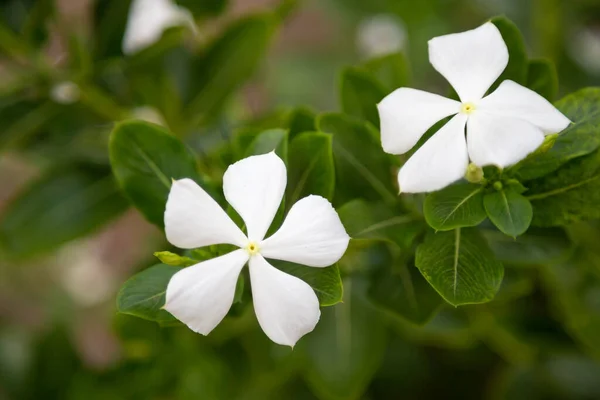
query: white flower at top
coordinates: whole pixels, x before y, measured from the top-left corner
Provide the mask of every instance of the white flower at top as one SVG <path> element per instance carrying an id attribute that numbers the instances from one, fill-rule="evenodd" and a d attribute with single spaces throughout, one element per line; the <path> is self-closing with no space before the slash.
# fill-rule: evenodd
<path id="1" fill-rule="evenodd" d="M 314 267 L 327 267 L 338 261 L 348 246 L 349 238 L 336 212 L 327 200 L 319 196 L 305 197 L 292 206 L 280 228 L 270 238 L 264 239 L 282 201 L 287 181 L 285 163 L 272 151 L 264 155 L 248 157 L 230 166 L 224 175 L 223 184 L 225 198 L 244 220 L 247 230 L 246 236 L 223 210 L 203 189 L 190 179 L 182 179 L 173 182 L 166 206 L 165 225 L 167 239 L 175 246 L 188 249 L 218 244 L 231 244 L 240 248 L 225 255 L 183 269 L 172 277 L 167 288 L 165 309 L 196 332 L 206 335 L 214 329 L 226 315 L 233 302 L 237 280 L 244 265 L 248 262 L 254 307 L 259 324 L 270 339 L 279 344 L 292 346 L 304 335 L 312 331 L 320 318 L 319 300 L 313 290 L 307 283 L 272 266 L 266 259 L 282 260 Z"/>
<path id="2" fill-rule="evenodd" d="M 390 154 L 402 154 L 408 152 L 435 123 L 449 116 L 455 115 L 421 147 L 412 156 L 400 170 L 398 178 L 401 191 L 413 193 L 439 190 L 464 176 L 470 161 L 479 166 L 495 165 L 501 168 L 517 163 L 542 144 L 545 135 L 562 131 L 570 124 L 569 120 L 540 95 L 510 80 L 503 81 L 495 91 L 485 97 L 488 90 L 506 68 L 509 58 L 508 50 L 499 30 L 493 23 L 489 22 L 473 30 L 439 37 L 429 40 L 429 59 L 434 68 L 446 78 L 458 94 L 460 102 L 411 88 L 400 88 L 384 98 L 378 106 L 381 124 L 381 136 L 383 149 Z"/>
<path id="3" fill-rule="evenodd" d="M 125 34 L 123 40 L 123 54 L 130 55 L 136 53 L 150 46 L 159 40 L 166 29 L 179 26 L 187 26 L 196 32 L 196 28 L 192 14 L 185 8 L 177 5 L 171 0 L 133 0 L 130 9 Z"/>

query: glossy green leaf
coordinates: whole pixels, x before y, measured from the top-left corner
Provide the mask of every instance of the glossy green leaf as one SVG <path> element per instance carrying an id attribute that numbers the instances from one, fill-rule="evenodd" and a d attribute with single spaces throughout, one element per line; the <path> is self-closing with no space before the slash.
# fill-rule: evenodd
<path id="1" fill-rule="evenodd" d="M 117 297 L 117 308 L 120 313 L 132 315 L 145 319 L 158 322 L 162 324 L 175 322 L 176 320 L 172 315 L 162 308 L 165 303 L 166 290 L 169 282 L 173 275 L 182 269 L 180 268 L 164 264 L 158 264 L 144 270 L 130 278 L 122 287 Z"/>
<path id="2" fill-rule="evenodd" d="M 321 306 L 332 306 L 342 301 L 343 293 L 343 287 L 339 269 L 337 265 L 324 268 L 317 268 L 305 266 L 293 263 L 274 260 L 269 261 L 279 269 L 283 271 L 299 278 L 311 286 L 315 292 L 319 300 Z"/>
<path id="3" fill-rule="evenodd" d="M 363 68 L 366 70 L 383 85 L 387 92 L 390 93 L 394 90 L 408 85 L 410 79 L 409 66 L 404 54 L 400 53 L 393 53 L 371 59 L 363 64 Z"/>
<path id="4" fill-rule="evenodd" d="M 310 195 L 319 195 L 331 201 L 333 197 L 335 181 L 335 174 L 332 149 L 332 139 L 331 135 L 315 132 L 307 132 L 297 136 L 290 144 L 288 168 L 287 202 L 290 206 L 300 199 Z"/>
<path id="5" fill-rule="evenodd" d="M 278 21 L 272 14 L 250 16 L 235 22 L 222 35 L 212 42 L 204 52 L 193 60 L 191 67 L 193 73 L 188 89 L 193 96 L 188 103 L 186 110 L 187 116 L 197 121 L 207 122 L 217 117 L 224 103 L 233 92 L 252 76 L 262 60 L 274 35 Z M 235 61 L 230 58 L 235 54 Z"/>
<path id="6" fill-rule="evenodd" d="M 310 109 L 301 107 L 296 109 L 292 110 L 287 118 L 288 134 L 290 141 L 294 139 L 298 134 L 305 132 L 313 132 L 317 130 L 316 121 L 316 113 Z"/>
<path id="7" fill-rule="evenodd" d="M 529 61 L 527 79 L 527 87 L 533 90 L 551 102 L 556 98 L 558 91 L 558 78 L 555 66 L 551 61 L 542 59 L 537 59 Z"/>
<path id="8" fill-rule="evenodd" d="M 308 364 L 304 371 L 305 378 L 310 386 L 320 399 L 360 399 L 383 359 L 387 340 L 385 328 L 377 312 L 367 301 L 364 294 L 365 283 L 356 279 L 344 281 L 345 286 L 348 290 L 344 298 L 344 302 L 335 307 L 322 310 L 321 319 L 314 331 L 299 343 L 299 350 L 305 354 Z"/>
<path id="9" fill-rule="evenodd" d="M 518 236 L 526 232 L 530 225 L 533 217 L 532 205 L 528 199 L 511 188 L 506 188 L 485 195 L 483 202 L 487 215 L 494 225 L 501 231 L 507 235 L 514 237 Z"/>
<path id="10" fill-rule="evenodd" d="M 319 116 L 318 121 L 319 130 L 333 135 L 333 146 L 336 175 L 336 183 L 335 204 L 342 204 L 359 196 L 369 200 L 383 200 L 387 203 L 395 203 L 397 199 L 397 190 L 393 185 L 395 178 L 392 172 L 392 166 L 390 160 L 381 150 L 381 146 L 378 134 L 369 124 L 347 115 L 335 113 L 327 113 Z"/>
<path id="11" fill-rule="evenodd" d="M 84 164 L 74 164 L 50 170 L 34 181 L 12 201 L 4 211 L 0 223 L 0 242 L 3 249 L 11 256 L 18 258 L 32 257 L 55 249 L 66 242 L 91 233 L 103 226 L 125 211 L 128 206 L 127 200 L 122 196 L 118 187 L 108 168 Z"/>
<path id="12" fill-rule="evenodd" d="M 180 140 L 170 134 L 163 128 L 156 125 L 139 121 L 129 121 L 117 125 L 110 136 L 109 150 L 112 169 L 123 190 L 132 202 L 149 221 L 161 227 L 164 225 L 164 211 L 172 179 L 190 178 L 201 184 L 196 168 L 196 161 L 193 155 Z"/>
<path id="13" fill-rule="evenodd" d="M 425 278 L 438 293 L 449 303 L 455 306 L 470 304 L 484 303 L 493 299 L 499 288 L 502 281 L 504 269 L 502 264 L 498 261 L 481 235 L 473 228 L 454 229 L 455 231 L 431 233 L 417 249 L 415 263 Z"/>
<path id="14" fill-rule="evenodd" d="M 413 215 L 407 214 L 391 208 L 379 202 L 369 202 L 358 199 L 347 203 L 338 209 L 338 213 L 347 232 L 353 240 L 370 240 L 381 241 L 391 243 L 408 250 L 412 245 L 415 239 L 425 230 L 425 226 L 420 217 Z"/>
<path id="15" fill-rule="evenodd" d="M 578 221 L 599 218 L 600 212 L 598 205 L 600 201 L 600 150 L 590 155 L 576 159 L 566 164 L 553 173 L 536 180 L 528 182 L 529 191 L 527 193 L 527 197 L 532 203 L 534 215 L 532 225 L 545 227 L 552 226 L 559 226 Z"/>
<path id="16" fill-rule="evenodd" d="M 528 59 L 525 45 L 523 37 L 517 26 L 511 21 L 505 17 L 495 17 L 490 20 L 500 31 L 508 49 L 509 55 L 509 60 L 506 68 L 488 92 L 491 93 L 502 81 L 509 79 L 521 84 L 525 84 L 527 79 L 528 67 Z"/>
<path id="17" fill-rule="evenodd" d="M 443 231 L 464 227 L 477 226 L 487 217 L 483 205 L 483 195 L 484 187 L 478 184 L 466 184 L 458 184 L 447 187 L 439 191 L 429 194 L 426 198 L 424 204 L 424 215 L 429 225 L 436 230 Z"/>
<path id="18" fill-rule="evenodd" d="M 555 103 L 556 108 L 569 118 L 573 123 L 559 134 L 553 147 L 548 151 L 538 156 L 527 160 L 520 166 L 518 174 L 521 180 L 525 181 L 541 177 L 554 171 L 564 164 L 571 160 L 591 153 L 600 147 L 600 88 L 586 88 L 569 95 Z"/>
<path id="19" fill-rule="evenodd" d="M 384 98 L 387 93 L 384 87 L 364 70 L 357 67 L 349 67 L 342 71 L 340 79 L 340 102 L 342 110 L 345 113 L 369 121 L 375 126 L 379 126 L 379 117 L 377 109 L 377 104 Z"/>

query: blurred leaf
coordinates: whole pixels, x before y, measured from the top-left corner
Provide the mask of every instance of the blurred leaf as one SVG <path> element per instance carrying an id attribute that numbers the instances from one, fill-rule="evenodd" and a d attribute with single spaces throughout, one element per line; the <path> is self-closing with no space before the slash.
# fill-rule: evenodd
<path id="1" fill-rule="evenodd" d="M 189 92 L 194 96 L 189 102 L 186 110 L 189 117 L 195 120 L 206 122 L 218 116 L 222 106 L 229 96 L 251 77 L 263 59 L 276 30 L 278 22 L 274 16 L 268 14 L 247 17 L 234 23 L 219 37 L 210 44 L 204 53 L 194 59 L 191 69 L 194 73 L 189 83 Z"/>
<path id="2" fill-rule="evenodd" d="M 49 35 L 48 28 L 50 24 L 50 19 L 54 17 L 55 9 L 55 5 L 53 0 L 37 0 L 33 5 L 29 12 L 22 28 L 22 35 L 25 40 L 34 47 L 38 48 L 44 45 L 48 41 Z"/>
<path id="3" fill-rule="evenodd" d="M 362 395 L 382 361 L 386 345 L 386 332 L 379 316 L 364 297 L 364 283 L 356 280 L 343 282 L 347 292 L 344 297 L 344 302 L 335 307 L 322 310 L 321 320 L 313 332 L 300 342 L 299 346 L 307 356 L 308 365 L 304 372 L 305 379 L 319 398 L 324 400 L 353 399 L 360 399 Z"/>
<path id="4" fill-rule="evenodd" d="M 293 140 L 295 137 L 297 135 L 304 132 L 312 132 L 317 131 L 316 120 L 316 113 L 308 108 L 299 107 L 291 111 L 287 119 L 289 141 Z"/>
<path id="5" fill-rule="evenodd" d="M 512 80 L 522 85 L 526 84 L 528 68 L 528 58 L 523 37 L 517 26 L 511 21 L 505 17 L 501 16 L 492 18 L 491 21 L 500 31 L 508 49 L 509 55 L 508 65 L 504 71 L 488 91 L 489 94 L 496 89 L 500 83 L 507 79 Z"/>
<path id="6" fill-rule="evenodd" d="M 501 190 L 486 194 L 483 200 L 484 207 L 488 217 L 497 228 L 508 236 L 516 237 L 526 232 L 530 225 L 533 217 L 533 213 L 532 206 L 528 199 L 516 191 L 509 187 Z"/>
<path id="7" fill-rule="evenodd" d="M 519 168 L 519 177 L 523 181 L 539 178 L 556 170 L 562 165 L 575 158 L 589 154 L 596 150 L 600 145 L 600 88 L 585 88 L 567 96 L 555 103 L 556 108 L 569 118 L 573 123 L 560 133 L 553 147 L 548 151 L 536 157 L 530 159 Z"/>
<path id="8" fill-rule="evenodd" d="M 130 6 L 133 0 L 97 0 L 94 5 L 94 13 L 93 17 L 94 29 L 94 38 L 95 42 L 93 46 L 94 58 L 98 60 L 114 57 L 122 56 L 122 43 L 127 23 Z"/>
<path id="9" fill-rule="evenodd" d="M 347 203 L 338 209 L 338 213 L 344 225 L 346 230 L 353 240 L 373 240 L 382 241 L 394 244 L 404 249 L 409 249 L 419 234 L 423 232 L 425 228 L 424 224 L 420 218 L 413 215 L 401 214 L 381 203 L 371 203 L 358 199 Z"/>
<path id="10" fill-rule="evenodd" d="M 188 9 L 194 16 L 194 17 L 199 18 L 211 16 L 215 16 L 223 12 L 228 4 L 229 0 L 175 0 L 175 2 L 184 7 Z"/>
<path id="11" fill-rule="evenodd" d="M 563 230 L 559 228 L 545 229 L 541 229 L 531 228 L 524 234 L 515 239 L 507 236 L 499 231 L 486 229 L 482 231 L 490 246 L 500 261 L 507 263 L 519 265 L 528 265 L 545 264 L 559 261 L 564 259 L 569 253 L 572 248 L 571 241 Z"/>
<path id="12" fill-rule="evenodd" d="M 319 300 L 320 306 L 332 306 L 342 301 L 343 291 L 342 282 L 339 269 L 337 265 L 324 268 L 309 267 L 293 263 L 274 260 L 269 261 L 279 269 L 287 273 L 297 277 L 311 286 L 315 292 Z"/>
<path id="13" fill-rule="evenodd" d="M 123 190 L 132 202 L 148 220 L 160 227 L 164 226 L 164 211 L 172 179 L 190 178 L 201 184 L 201 180 L 196 169 L 196 161 L 193 155 L 182 142 L 157 125 L 139 121 L 131 121 L 118 124 L 111 134 L 109 148 L 112 169 Z"/>
<path id="14" fill-rule="evenodd" d="M 165 303 L 165 296 L 167 287 L 170 280 L 174 274 L 181 270 L 180 268 L 164 264 L 158 264 L 148 268 L 132 277 L 126 282 L 122 286 L 117 297 L 117 308 L 119 312 L 158 322 L 162 324 L 174 322 L 177 320 L 172 315 L 162 308 Z"/>
<path id="15" fill-rule="evenodd" d="M 333 113 L 319 115 L 318 122 L 319 131 L 333 134 L 333 145 L 336 174 L 336 183 L 335 204 L 342 204 L 357 197 L 361 197 L 370 200 L 378 200 L 382 199 L 387 203 L 393 204 L 397 201 L 396 190 L 393 186 L 392 168 L 389 158 L 382 152 L 377 132 L 368 124 L 355 118 L 343 114 Z"/>
<path id="16" fill-rule="evenodd" d="M 464 227 L 477 226 L 487 217 L 483 205 L 483 193 L 484 187 L 481 185 L 465 183 L 453 185 L 436 192 L 430 194 L 425 198 L 424 207 L 424 215 L 429 225 L 436 230 L 441 231 L 451 230 L 457 228 Z"/>
<path id="17" fill-rule="evenodd" d="M 409 321 L 418 325 L 423 325 L 428 322 L 442 305 L 443 300 L 427 282 L 415 267 L 409 266 L 404 263 L 396 263 L 395 265 L 381 270 L 373 277 L 368 292 L 369 298 L 376 304 Z"/>
<path id="18" fill-rule="evenodd" d="M 357 67 L 348 67 L 342 71 L 340 78 L 340 102 L 342 110 L 345 113 L 369 121 L 375 126 L 379 126 L 379 118 L 377 108 L 377 104 L 386 96 L 386 91 L 384 87 L 364 70 Z"/>
<path id="19" fill-rule="evenodd" d="M 259 155 L 268 153 L 274 151 L 284 162 L 287 160 L 288 148 L 287 131 L 280 129 L 272 129 L 260 133 L 253 137 L 252 141 L 246 149 L 244 158 L 254 155 Z"/>
<path id="20" fill-rule="evenodd" d="M 122 196 L 108 168 L 82 164 L 77 164 L 51 169 L 35 180 L 13 200 L 4 212 L 0 225 L 0 241 L 4 249 L 12 256 L 19 258 L 30 257 L 51 251 L 69 241 L 93 232 L 125 211 L 128 206 L 126 199 Z"/>
<path id="21" fill-rule="evenodd" d="M 384 86 L 386 92 L 390 93 L 397 88 L 404 87 L 408 85 L 410 77 L 408 63 L 403 53 L 393 53 L 387 55 L 371 59 L 364 63 L 363 67 Z"/>
<path id="22" fill-rule="evenodd" d="M 299 135 L 290 143 L 288 169 L 287 199 L 286 202 L 291 206 L 298 200 L 309 195 L 319 195 L 331 201 L 334 193 L 335 177 L 332 148 L 332 139 L 331 135 L 317 132 L 307 132 Z"/>
<path id="23" fill-rule="evenodd" d="M 533 90 L 551 102 L 555 99 L 558 92 L 558 78 L 555 66 L 550 60 L 539 59 L 529 61 L 527 79 L 527 87 Z"/>
<path id="24" fill-rule="evenodd" d="M 600 218 L 600 173 L 600 150 L 596 153 L 576 159 L 566 164 L 555 172 L 533 181 L 528 182 L 529 191 L 527 193 L 533 207 L 533 218 L 532 225 L 545 227 L 565 225 L 577 221 Z"/>
<path id="25" fill-rule="evenodd" d="M 492 300 L 499 288 L 503 277 L 503 265 L 497 260 L 485 241 L 475 229 L 459 229 L 453 231 L 445 232 L 431 233 L 417 249 L 415 263 L 423 275 L 438 293 L 449 303 L 455 306 L 470 304 L 484 303 Z"/>

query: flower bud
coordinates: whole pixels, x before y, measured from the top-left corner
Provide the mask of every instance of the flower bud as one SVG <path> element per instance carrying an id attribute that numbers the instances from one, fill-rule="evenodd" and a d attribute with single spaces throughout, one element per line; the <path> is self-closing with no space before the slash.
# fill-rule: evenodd
<path id="1" fill-rule="evenodd" d="M 484 176 L 484 173 L 482 168 L 478 166 L 473 163 L 470 163 L 467 169 L 467 172 L 465 177 L 469 182 L 474 183 L 479 183 L 483 180 Z"/>

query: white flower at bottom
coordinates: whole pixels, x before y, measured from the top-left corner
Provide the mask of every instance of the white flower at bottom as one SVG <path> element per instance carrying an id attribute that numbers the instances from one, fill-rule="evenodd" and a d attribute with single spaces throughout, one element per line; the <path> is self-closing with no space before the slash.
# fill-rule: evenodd
<path id="1" fill-rule="evenodd" d="M 457 92 L 461 102 L 415 89 L 399 88 L 382 100 L 378 106 L 381 124 L 381 136 L 383 149 L 390 154 L 403 154 L 415 146 L 424 133 L 436 123 L 444 118 L 454 115 L 452 119 L 430 138 L 401 168 L 398 179 L 402 192 L 428 192 L 438 190 L 463 177 L 470 160 L 478 166 L 495 165 L 502 168 L 517 163 L 542 144 L 545 135 L 560 132 L 568 126 L 570 121 L 539 94 L 510 80 L 503 81 L 496 90 L 487 96 L 485 94 L 507 66 L 509 57 L 508 49 L 497 27 L 489 22 L 473 30 L 439 37 L 429 40 L 429 58 L 433 67 L 445 77 Z"/>
<path id="2" fill-rule="evenodd" d="M 190 179 L 174 180 L 168 199 L 165 214 L 165 227 L 167 238 L 174 246 L 187 249 L 219 244 L 231 244 L 240 248 L 222 256 L 185 268 L 173 276 L 167 287 L 165 309 L 196 332 L 206 335 L 213 330 L 226 315 L 233 302 L 237 280 L 244 265 L 248 262 L 254 306 L 259 324 L 270 339 L 279 344 L 292 346 L 304 335 L 312 331 L 320 317 L 319 301 L 313 290 L 307 283 L 272 266 L 265 258 L 288 261 L 314 267 L 327 267 L 338 261 L 348 246 L 349 238 L 336 212 L 327 200 L 319 196 L 307 196 L 293 205 L 278 231 L 268 238 L 264 238 L 276 214 L 283 197 L 287 181 L 285 164 L 274 152 L 264 155 L 248 157 L 230 166 L 226 172 L 223 181 L 225 198 L 244 220 L 249 235 L 244 234 L 224 211 L 203 189 Z"/>
<path id="3" fill-rule="evenodd" d="M 185 8 L 177 5 L 171 0 L 133 0 L 130 9 L 125 34 L 123 40 L 123 53 L 128 55 L 133 54 L 146 48 L 158 41 L 161 37 L 164 31 L 168 28 L 180 26 L 187 26 L 196 32 L 196 26 L 192 14 Z"/>

